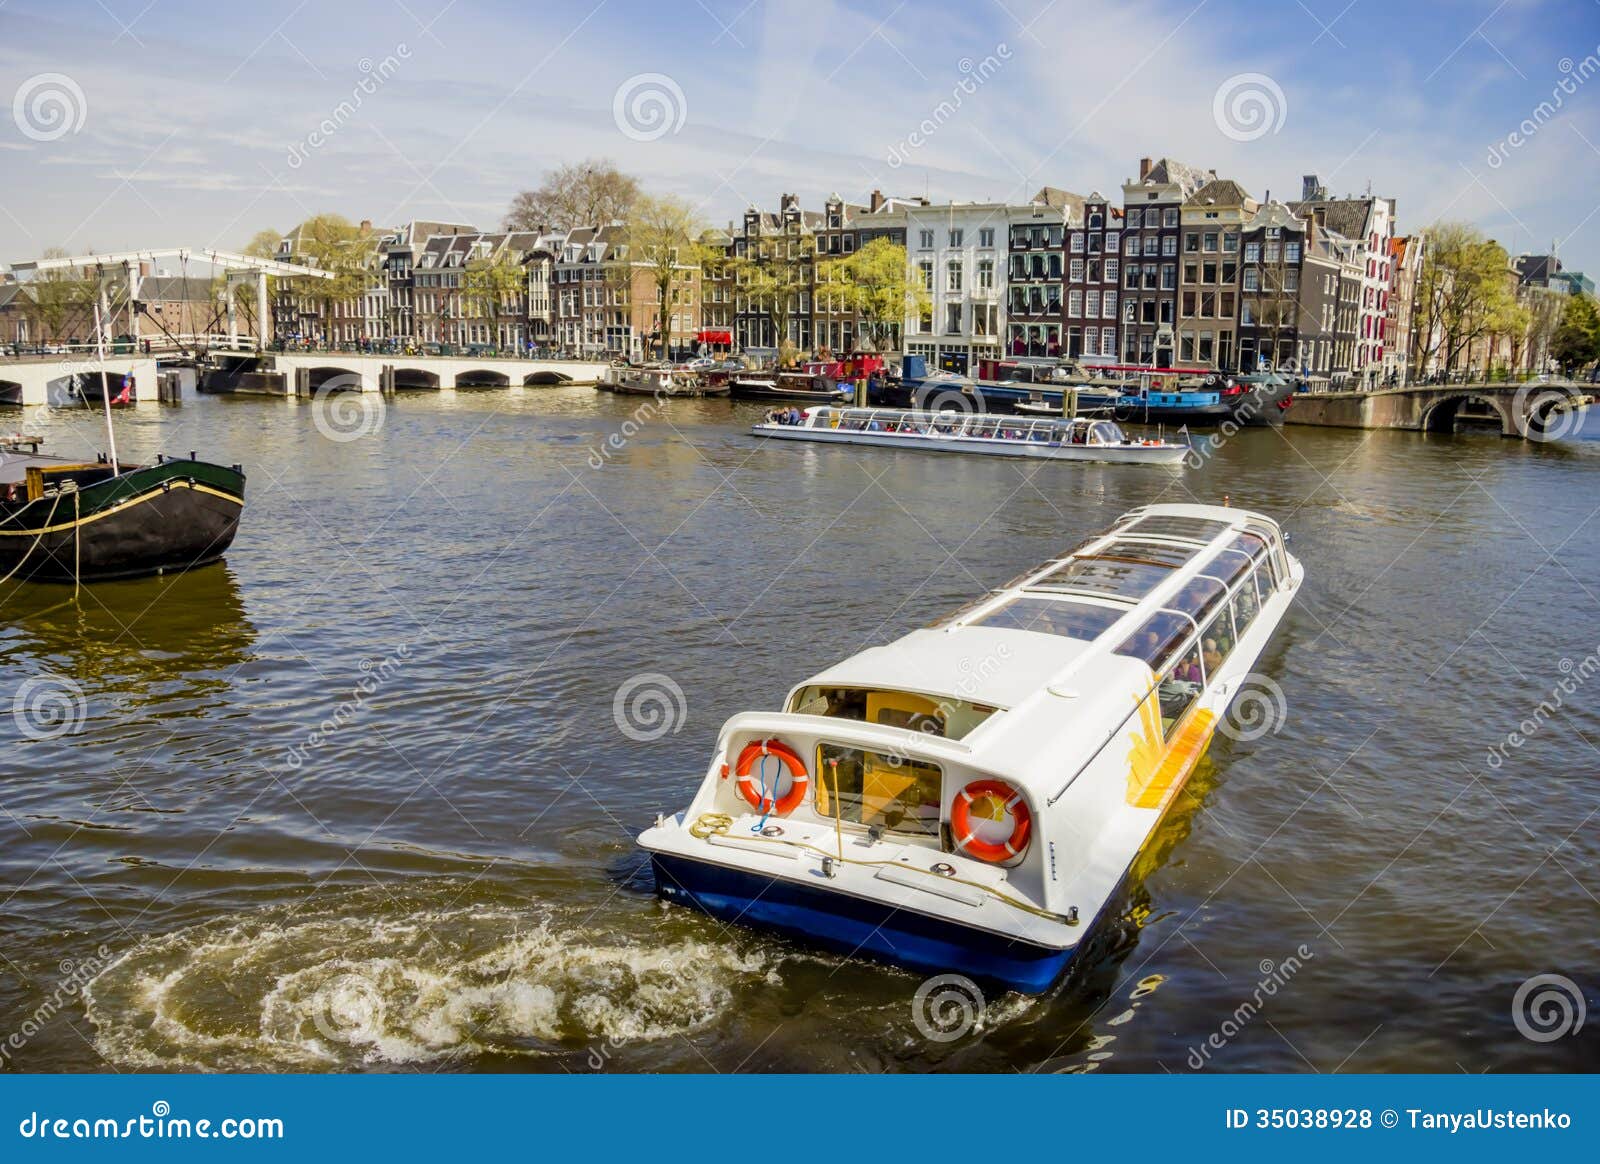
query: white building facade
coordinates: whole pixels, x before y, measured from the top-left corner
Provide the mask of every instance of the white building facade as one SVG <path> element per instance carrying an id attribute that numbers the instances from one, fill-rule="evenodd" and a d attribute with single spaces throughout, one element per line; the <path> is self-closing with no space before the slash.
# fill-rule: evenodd
<path id="1" fill-rule="evenodd" d="M 905 212 L 908 275 L 926 290 L 932 309 L 920 317 L 908 315 L 904 330 L 906 354 L 924 356 L 931 371 L 936 368 L 961 374 L 976 374 L 978 360 L 999 358 L 1005 325 L 1006 266 L 1009 207 L 1005 204 L 948 204 L 941 206 L 909 206 Z"/>

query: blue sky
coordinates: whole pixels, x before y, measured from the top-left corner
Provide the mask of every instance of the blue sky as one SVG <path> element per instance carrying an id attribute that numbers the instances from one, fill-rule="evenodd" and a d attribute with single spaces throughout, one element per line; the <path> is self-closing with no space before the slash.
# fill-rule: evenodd
<path id="1" fill-rule="evenodd" d="M 692 0 L 670 4 L 406 0 L 228 5 L 182 0 L 12 0 L 0 8 L 0 93 L 12 99 L 11 116 L 0 118 L 0 260 L 24 259 L 53 244 L 77 250 L 179 245 L 241 247 L 258 228 L 284 229 L 313 212 L 332 211 L 385 224 L 426 216 L 495 226 L 510 196 L 561 161 L 607 155 L 653 190 L 688 196 L 717 224 L 793 190 L 813 204 L 830 191 L 862 200 L 872 188 L 958 200 L 1024 198 L 1042 184 L 1115 195 L 1142 155 L 1169 155 L 1240 180 L 1254 195 L 1298 196 L 1301 174 L 1316 172 L 1335 193 L 1372 191 L 1397 198 L 1402 231 L 1445 217 L 1474 221 L 1515 252 L 1559 243 L 1565 262 L 1600 274 L 1600 79 L 1600 1 L 1470 0 L 1425 5 L 1373 0 L 1146 0 L 1114 5 L 1042 0 L 917 3 L 894 0 Z M 1229 95 L 1238 97 L 1265 122 L 1229 121 Z M 359 108 L 336 112 L 367 77 Z M 1527 118 L 1537 122 L 1518 145 L 1507 140 Z"/>

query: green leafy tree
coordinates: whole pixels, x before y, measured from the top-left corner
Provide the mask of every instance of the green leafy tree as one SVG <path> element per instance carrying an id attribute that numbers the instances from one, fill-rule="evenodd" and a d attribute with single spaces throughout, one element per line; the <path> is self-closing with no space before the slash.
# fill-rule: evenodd
<path id="1" fill-rule="evenodd" d="M 494 255 L 469 261 L 464 271 L 463 298 L 470 311 L 480 318 L 495 320 L 501 315 L 511 312 L 512 306 L 525 289 L 524 270 L 516 255 L 503 247 Z"/>
<path id="2" fill-rule="evenodd" d="M 67 268 L 38 272 L 27 287 L 41 326 L 41 340 L 52 343 L 92 333 L 94 304 L 97 292 L 95 282 L 76 269 Z M 59 246 L 44 250 L 41 259 L 68 258 L 68 252 Z"/>
<path id="3" fill-rule="evenodd" d="M 658 197 L 640 195 L 629 208 L 624 235 L 625 260 L 632 268 L 645 270 L 656 297 L 656 332 L 665 346 L 672 343 L 671 317 L 674 293 L 693 292 L 698 287 L 702 262 L 706 255 L 701 239 L 706 228 L 692 205 L 685 200 L 670 196 Z"/>
<path id="4" fill-rule="evenodd" d="M 1414 347 L 1419 375 L 1435 357 L 1448 373 L 1466 360 L 1477 343 L 1513 333 L 1519 325 L 1513 277 L 1505 249 L 1469 224 L 1443 221 L 1428 231 L 1426 261 L 1420 282 L 1416 314 L 1417 342 Z"/>
<path id="5" fill-rule="evenodd" d="M 826 262 L 825 277 L 819 281 L 819 295 L 827 305 L 853 310 L 856 314 L 858 335 L 877 351 L 887 351 L 897 346 L 901 329 L 907 316 L 921 316 L 931 310 L 931 299 L 920 281 L 909 274 L 906 248 L 882 237 L 873 239 L 850 256 Z"/>
<path id="6" fill-rule="evenodd" d="M 815 238 L 797 228 L 773 234 L 762 234 L 748 241 L 745 254 L 734 260 L 734 275 L 740 291 L 754 308 L 770 318 L 780 352 L 780 363 L 791 364 L 797 353 L 790 335 L 790 323 L 802 313 L 802 296 L 812 292 L 815 282 Z"/>
<path id="7" fill-rule="evenodd" d="M 372 233 L 335 214 L 320 214 L 302 223 L 295 233 L 292 260 L 332 273 L 333 279 L 305 279 L 296 290 L 326 321 L 334 306 L 354 302 L 366 289 L 375 240 Z"/>
<path id="8" fill-rule="evenodd" d="M 1592 297 L 1582 294 L 1569 297 L 1551 343 L 1551 355 L 1568 374 L 1579 370 L 1600 359 L 1600 313 Z"/>

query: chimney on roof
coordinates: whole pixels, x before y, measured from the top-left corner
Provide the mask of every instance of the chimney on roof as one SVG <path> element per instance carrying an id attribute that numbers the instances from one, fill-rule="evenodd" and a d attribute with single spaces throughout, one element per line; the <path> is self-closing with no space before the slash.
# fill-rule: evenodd
<path id="1" fill-rule="evenodd" d="M 1148 177 L 1150 172 L 1153 168 L 1153 160 L 1148 157 L 1141 157 L 1139 161 L 1139 180 L 1143 181 Z"/>
<path id="2" fill-rule="evenodd" d="M 1316 174 L 1308 174 L 1303 176 L 1302 199 L 1306 201 L 1326 200 L 1327 194 L 1326 188 L 1321 185 Z"/>
<path id="3" fill-rule="evenodd" d="M 885 202 L 885 199 L 880 189 L 875 189 L 871 191 L 869 208 L 871 212 L 875 212 L 881 209 Z"/>

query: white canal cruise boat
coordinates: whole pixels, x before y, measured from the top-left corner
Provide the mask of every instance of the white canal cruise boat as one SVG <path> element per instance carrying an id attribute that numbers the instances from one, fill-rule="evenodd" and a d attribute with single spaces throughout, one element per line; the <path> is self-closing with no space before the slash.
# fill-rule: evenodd
<path id="1" fill-rule="evenodd" d="M 782 411 L 751 427 L 754 434 L 770 438 L 915 449 L 923 451 L 995 455 L 1053 460 L 1180 465 L 1191 450 L 1187 444 L 1156 440 L 1131 440 L 1113 420 L 1084 417 L 1040 419 L 992 414 L 969 414 L 961 412 L 818 406 L 799 412 L 797 420 L 784 419 Z"/>
<path id="2" fill-rule="evenodd" d="M 955 972 L 1015 990 L 1041 993 L 1059 978 L 1104 912 L 1207 747 L 1218 723 L 1293 602 L 1304 576 L 1275 522 L 1261 514 L 1223 507 L 1164 504 L 1133 510 L 1110 529 L 926 629 L 852 656 L 794 686 L 780 712 L 742 712 L 724 724 L 702 783 L 685 812 L 659 819 L 638 840 L 651 855 L 659 894 L 724 919 L 780 931 L 845 953 L 879 958 L 928 973 Z"/>

